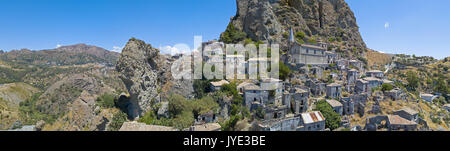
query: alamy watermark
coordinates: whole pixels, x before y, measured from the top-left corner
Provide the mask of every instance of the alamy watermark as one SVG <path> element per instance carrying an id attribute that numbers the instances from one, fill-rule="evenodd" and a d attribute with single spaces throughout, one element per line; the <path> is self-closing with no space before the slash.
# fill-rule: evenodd
<path id="1" fill-rule="evenodd" d="M 280 62 L 279 48 L 279 44 L 259 44 L 259 47 L 252 43 L 244 45 L 245 44 L 224 44 L 220 42 L 212 42 L 202 43 L 202 36 L 194 36 L 194 50 L 188 53 L 184 53 L 181 57 L 174 62 L 171 67 L 171 72 L 174 79 L 201 79 L 205 78 L 209 80 L 214 79 L 225 79 L 229 80 L 238 79 L 240 80 L 245 79 L 279 79 L 279 60 Z M 186 44 L 177 44 L 176 47 L 190 48 Z"/>

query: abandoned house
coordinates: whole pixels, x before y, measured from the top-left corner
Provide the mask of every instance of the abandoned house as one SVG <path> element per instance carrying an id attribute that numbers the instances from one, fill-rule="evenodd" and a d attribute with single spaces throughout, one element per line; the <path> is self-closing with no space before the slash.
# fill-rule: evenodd
<path id="1" fill-rule="evenodd" d="M 370 70 L 372 71 L 367 71 L 366 74 L 367 77 L 371 77 L 383 79 L 384 75 L 385 74 L 381 71 L 377 70 Z"/>
<path id="2" fill-rule="evenodd" d="M 195 121 L 195 123 L 201 124 L 205 123 L 209 123 L 216 122 L 217 118 L 216 119 L 216 115 L 213 111 L 209 111 L 204 113 L 203 113 L 199 115 Z"/>
<path id="3" fill-rule="evenodd" d="M 388 115 L 387 126 L 389 131 L 412 131 L 416 130 L 417 126 L 417 123 L 403 118 L 397 115 Z"/>
<path id="4" fill-rule="evenodd" d="M 431 94 L 420 94 L 421 99 L 425 100 L 423 101 L 431 102 L 437 97 Z"/>
<path id="5" fill-rule="evenodd" d="M 332 106 L 333 110 L 341 116 L 343 115 L 343 104 L 338 101 L 334 100 L 326 100 L 327 103 L 331 106 Z"/>
<path id="6" fill-rule="evenodd" d="M 285 93 L 284 92 L 283 99 L 283 104 L 287 106 L 292 112 L 297 114 L 301 113 L 306 112 L 308 108 L 308 104 L 309 92 L 303 89 L 297 88 L 290 90 L 293 92 Z"/>
<path id="7" fill-rule="evenodd" d="M 397 115 L 405 119 L 412 121 L 417 122 L 418 118 L 419 118 L 418 113 L 418 112 L 410 108 L 404 108 L 400 110 L 394 112 L 394 115 Z"/>
<path id="8" fill-rule="evenodd" d="M 354 114 L 354 108 L 355 104 L 354 103 L 351 99 L 350 97 L 342 97 L 341 99 L 343 106 L 343 115 L 350 115 Z"/>
<path id="9" fill-rule="evenodd" d="M 213 82 L 209 83 L 211 84 L 211 89 L 215 91 L 220 91 L 223 85 L 228 84 L 229 84 L 229 82 L 225 80 L 220 80 L 222 81 Z"/>
<path id="10" fill-rule="evenodd" d="M 333 83 L 328 85 L 327 84 L 326 90 L 326 94 L 327 98 L 340 98 L 341 96 L 342 90 L 342 86 L 341 84 Z"/>
<path id="11" fill-rule="evenodd" d="M 298 128 L 296 129 L 299 131 L 321 131 L 325 130 L 325 119 L 321 113 L 320 111 L 317 111 L 313 112 L 305 113 L 301 114 L 301 120 L 302 125 Z"/>
<path id="12" fill-rule="evenodd" d="M 281 105 L 283 106 L 274 106 L 266 107 L 265 112 L 265 114 L 264 119 L 267 120 L 282 118 L 284 118 L 288 112 L 288 107 L 285 105 Z"/>
<path id="13" fill-rule="evenodd" d="M 401 89 L 397 88 L 396 88 L 394 89 L 393 89 L 389 91 L 383 92 L 386 94 L 384 95 L 390 98 L 390 99 L 394 101 L 399 100 L 401 100 L 403 95 L 403 93 Z"/>
<path id="14" fill-rule="evenodd" d="M 261 89 L 258 85 L 252 84 L 250 84 L 244 87 L 244 100 L 247 107 L 247 108 L 251 109 L 251 106 L 253 102 L 258 102 L 262 105 L 266 104 L 268 101 L 269 95 L 268 91 L 265 91 Z"/>
<path id="15" fill-rule="evenodd" d="M 317 96 L 323 96 L 326 92 L 326 86 L 327 84 L 317 80 L 308 79 L 305 84 L 308 88 L 309 87 L 312 94 L 312 95 Z"/>

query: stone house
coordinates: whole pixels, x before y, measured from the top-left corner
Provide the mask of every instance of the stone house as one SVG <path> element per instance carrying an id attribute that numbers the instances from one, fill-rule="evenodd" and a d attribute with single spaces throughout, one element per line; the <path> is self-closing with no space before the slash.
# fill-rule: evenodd
<path id="1" fill-rule="evenodd" d="M 339 98 L 341 97 L 342 89 L 342 85 L 336 83 L 332 83 L 332 84 L 327 85 L 326 90 L 326 94 L 327 98 Z"/>
<path id="2" fill-rule="evenodd" d="M 298 127 L 302 124 L 301 121 L 302 121 L 300 116 L 298 116 L 288 115 L 287 117 L 279 119 L 265 120 L 258 124 L 257 127 L 260 131 L 297 131 Z"/>
<path id="3" fill-rule="evenodd" d="M 275 102 L 280 102 L 282 101 L 283 89 L 284 87 L 283 82 L 282 80 L 270 78 L 271 79 L 265 79 L 260 81 L 261 88 L 262 90 L 270 92 L 269 93 L 269 104 L 275 104 Z"/>
<path id="4" fill-rule="evenodd" d="M 365 109 L 368 99 L 368 95 L 365 93 L 359 93 L 361 94 L 356 94 L 351 96 L 350 98 L 354 103 L 354 108 L 356 111 L 354 112 L 356 112 L 363 116 L 365 113 Z"/>
<path id="5" fill-rule="evenodd" d="M 317 111 L 313 112 L 305 113 L 301 114 L 301 121 L 302 125 L 296 129 L 298 130 L 296 131 L 321 131 L 325 130 L 325 119 L 321 113 L 320 111 Z"/>
<path id="6" fill-rule="evenodd" d="M 367 77 L 370 77 L 383 79 L 384 77 L 384 73 L 382 71 L 376 70 L 370 70 L 372 71 L 367 71 L 366 74 Z"/>
<path id="7" fill-rule="evenodd" d="M 367 77 L 363 79 L 369 83 L 368 85 L 370 90 L 374 88 L 378 87 L 382 85 L 382 80 L 381 80 L 377 78 L 371 77 Z"/>
<path id="8" fill-rule="evenodd" d="M 402 99 L 402 95 L 403 93 L 401 89 L 397 88 L 391 90 L 383 93 L 385 93 L 385 97 L 386 96 L 392 99 L 393 101 Z"/>
<path id="9" fill-rule="evenodd" d="M 205 113 L 199 115 L 196 120 L 195 123 L 209 123 L 216 122 L 217 120 L 216 114 L 212 111 L 209 111 Z"/>
<path id="10" fill-rule="evenodd" d="M 285 105 L 281 105 L 283 106 L 274 106 L 266 107 L 265 110 L 265 114 L 264 119 L 267 120 L 282 118 L 284 118 L 288 112 L 288 107 Z"/>
<path id="11" fill-rule="evenodd" d="M 397 115 L 388 115 L 387 126 L 389 131 L 413 131 L 417 129 L 417 123 L 403 118 Z"/>
<path id="12" fill-rule="evenodd" d="M 283 100 L 283 105 L 286 105 L 293 113 L 297 114 L 302 113 L 307 111 L 308 107 L 309 92 L 303 89 L 297 88 L 293 89 L 290 90 L 292 91 L 288 93 L 284 93 Z"/>
<path id="13" fill-rule="evenodd" d="M 243 94 L 244 92 L 244 87 L 248 85 L 253 84 L 253 83 L 248 82 L 245 82 L 241 83 L 237 86 L 237 90 L 239 94 Z"/>
<path id="14" fill-rule="evenodd" d="M 354 113 L 354 109 L 355 105 L 353 101 L 350 97 L 342 97 L 341 99 L 343 106 L 343 115 L 353 115 Z"/>
<path id="15" fill-rule="evenodd" d="M 343 104 L 335 100 L 326 100 L 327 103 L 332 106 L 333 110 L 341 116 L 343 115 Z"/>
<path id="16" fill-rule="evenodd" d="M 324 72 L 323 68 L 316 66 L 314 68 L 313 66 L 310 70 L 310 74 L 314 75 L 316 75 L 314 76 L 319 78 L 323 76 L 323 70 Z"/>
<path id="17" fill-rule="evenodd" d="M 251 109 L 251 106 L 253 102 L 258 102 L 262 105 L 268 104 L 267 103 L 269 98 L 269 94 L 268 91 L 265 91 L 263 90 L 258 86 L 254 84 L 250 84 L 244 87 L 244 98 L 245 104 L 247 107 L 247 108 Z"/>
<path id="18" fill-rule="evenodd" d="M 363 70 L 363 63 L 361 61 L 355 60 L 351 60 L 348 62 L 349 66 L 352 66 L 357 68 L 361 70 L 362 68 Z"/>
<path id="19" fill-rule="evenodd" d="M 356 82 L 358 78 L 358 71 L 354 69 L 351 69 L 347 71 L 347 83 L 348 85 L 352 85 L 356 84 Z"/>
<path id="20" fill-rule="evenodd" d="M 356 82 L 356 86 L 355 89 L 356 93 L 367 93 L 371 91 L 369 87 L 369 82 L 362 79 L 358 79 Z"/>
<path id="21" fill-rule="evenodd" d="M 432 102 L 437 96 L 435 96 L 431 94 L 420 94 L 421 99 L 423 99 L 423 100 L 428 102 Z"/>
<path id="22" fill-rule="evenodd" d="M 305 84 L 308 88 L 309 87 L 312 94 L 312 95 L 317 96 L 323 96 L 326 92 L 326 85 L 328 84 L 319 81 L 317 80 L 308 79 Z"/>
<path id="23" fill-rule="evenodd" d="M 215 91 L 220 91 L 223 85 L 228 84 L 229 84 L 229 82 L 225 80 L 220 80 L 222 81 L 213 82 L 209 83 L 211 84 L 211 89 Z"/>
<path id="24" fill-rule="evenodd" d="M 327 57 L 328 64 L 336 63 L 338 56 L 336 53 L 329 51 L 324 52 L 326 53 Z"/>
<path id="25" fill-rule="evenodd" d="M 418 113 L 418 112 L 410 108 L 404 108 L 400 110 L 394 112 L 394 115 L 397 115 L 405 119 L 412 121 L 417 122 L 418 118 L 419 118 Z"/>

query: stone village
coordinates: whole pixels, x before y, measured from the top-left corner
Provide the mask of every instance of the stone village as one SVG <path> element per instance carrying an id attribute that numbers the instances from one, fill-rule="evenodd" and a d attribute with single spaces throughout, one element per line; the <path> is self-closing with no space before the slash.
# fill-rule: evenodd
<path id="1" fill-rule="evenodd" d="M 366 69 L 363 62 L 355 58 L 343 58 L 333 50 L 328 48 L 328 44 L 319 41 L 315 44 L 301 44 L 294 40 L 294 36 L 291 28 L 290 35 L 288 57 L 280 59 L 295 73 L 285 80 L 271 78 L 238 80 L 236 89 L 243 98 L 243 105 L 251 112 L 259 112 L 263 114 L 262 118 L 252 123 L 252 130 L 261 131 L 331 131 L 326 126 L 326 119 L 322 112 L 315 109 L 317 102 L 324 101 L 340 116 L 339 129 L 347 129 L 353 131 L 405 131 L 428 130 L 427 122 L 418 116 L 418 111 L 407 107 L 395 111 L 389 114 L 383 114 L 379 103 L 393 101 L 412 101 L 403 90 L 395 86 L 394 81 L 387 79 L 384 71 Z M 218 123 L 218 116 L 227 117 L 211 111 L 198 116 L 193 127 L 184 130 L 189 131 L 220 131 L 221 127 Z M 245 60 L 245 72 L 236 71 L 236 74 L 250 75 L 248 68 L 252 64 L 269 64 L 270 58 L 247 58 L 243 55 L 223 55 L 225 59 L 219 59 L 220 63 L 231 60 Z M 232 83 L 231 81 L 223 80 L 210 82 L 211 91 L 220 91 L 224 85 Z M 146 130 L 167 130 L 172 131 L 177 129 L 169 127 L 150 125 L 144 125 L 140 127 Z M 216 41 L 202 43 L 203 48 L 207 46 L 224 48 L 226 44 Z M 362 117 L 366 114 L 374 115 L 364 119 L 365 124 L 355 124 L 350 121 L 357 117 Z M 167 116 L 167 102 L 164 102 L 158 112 L 158 116 Z M 431 94 L 421 94 L 421 100 L 431 102 L 436 96 Z M 378 91 L 382 85 L 390 85 L 394 88 L 384 92 Z M 203 55 L 202 60 L 206 62 L 218 62 L 213 58 Z M 125 123 L 121 130 L 133 129 L 133 123 Z M 230 106 L 232 101 L 221 102 L 221 106 Z"/>

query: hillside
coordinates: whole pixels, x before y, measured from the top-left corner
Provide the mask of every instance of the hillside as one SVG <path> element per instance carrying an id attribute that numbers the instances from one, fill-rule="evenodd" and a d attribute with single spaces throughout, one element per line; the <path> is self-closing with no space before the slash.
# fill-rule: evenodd
<path id="1" fill-rule="evenodd" d="M 0 84 L 0 130 L 4 129 L 8 129 L 13 123 L 20 119 L 19 116 L 19 107 L 20 103 L 25 101 L 30 98 L 33 94 L 38 92 L 40 91 L 36 88 L 35 88 L 30 85 L 23 83 L 12 83 L 8 84 Z"/>
<path id="2" fill-rule="evenodd" d="M 237 0 L 237 13 L 231 20 L 227 30 L 221 36 L 221 40 L 227 42 L 226 39 L 231 38 L 231 42 L 241 41 L 246 38 L 250 38 L 254 41 L 265 41 L 271 43 L 277 43 L 285 47 L 291 27 L 296 34 L 305 35 L 298 41 L 306 42 L 311 40 L 329 42 L 333 44 L 333 46 L 343 50 L 351 50 L 356 49 L 360 54 L 366 50 L 366 46 L 359 32 L 359 28 L 353 13 L 346 2 L 343 0 L 325 0 L 321 1 L 303 0 Z M 246 34 L 227 34 L 232 29 Z"/>
<path id="3" fill-rule="evenodd" d="M 64 46 L 54 49 L 50 49 L 37 51 L 27 50 L 29 49 L 13 50 L 5 53 L 0 56 L 0 59 L 4 61 L 11 61 L 10 65 L 16 65 L 14 66 L 23 65 L 27 65 L 31 64 L 36 65 L 77 65 L 91 63 L 99 63 L 113 65 L 117 59 L 119 53 L 109 51 L 105 49 L 99 47 L 82 44 L 77 44 L 69 46 Z"/>

